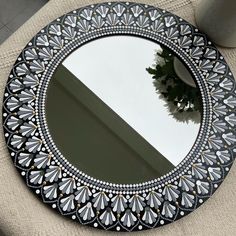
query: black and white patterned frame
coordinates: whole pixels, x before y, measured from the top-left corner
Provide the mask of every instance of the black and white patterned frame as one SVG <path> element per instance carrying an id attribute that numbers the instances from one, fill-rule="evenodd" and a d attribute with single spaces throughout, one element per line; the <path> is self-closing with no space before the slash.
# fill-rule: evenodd
<path id="1" fill-rule="evenodd" d="M 43 201 L 61 213 L 83 224 L 108 230 L 123 231 L 129 231 L 153 228 L 172 222 L 193 211 L 211 196 L 225 178 L 233 162 L 236 151 L 236 117 L 235 113 L 236 105 L 236 98 L 235 81 L 230 70 L 223 57 L 207 38 L 194 27 L 182 19 L 166 11 L 147 5 L 125 2 L 113 2 L 87 6 L 69 13 L 52 22 L 38 33 L 28 44 L 24 49 L 14 65 L 9 77 L 4 96 L 3 115 L 4 132 L 8 148 L 15 165 L 25 180 L 27 184 Z M 109 183 L 101 181 L 87 175 L 71 165 L 62 155 L 54 143 L 47 128 L 45 113 L 45 98 L 48 84 L 56 68 L 67 55 L 83 44 L 96 38 L 112 35 L 124 35 L 144 37 L 166 46 L 181 58 L 193 75 L 201 92 L 203 107 L 202 122 L 199 134 L 195 143 L 188 155 L 174 170 L 164 176 L 144 183 L 128 185 Z"/>

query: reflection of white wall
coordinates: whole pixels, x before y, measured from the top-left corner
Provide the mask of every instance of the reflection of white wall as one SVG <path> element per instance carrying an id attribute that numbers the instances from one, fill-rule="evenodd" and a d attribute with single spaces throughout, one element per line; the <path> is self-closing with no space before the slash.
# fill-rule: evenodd
<path id="1" fill-rule="evenodd" d="M 191 148 L 196 138 L 200 126 L 191 122 L 189 124 L 178 122 L 168 114 L 167 110 L 164 106 L 164 102 L 158 98 L 153 85 L 153 81 L 145 69 L 154 63 L 154 51 L 159 48 L 159 45 L 147 40 L 135 37 L 127 36 L 113 36 L 93 41 L 81 47 L 71 54 L 62 64 L 75 75 L 82 82 L 110 107 L 154 147 L 175 165 L 177 165 L 184 158 Z"/>

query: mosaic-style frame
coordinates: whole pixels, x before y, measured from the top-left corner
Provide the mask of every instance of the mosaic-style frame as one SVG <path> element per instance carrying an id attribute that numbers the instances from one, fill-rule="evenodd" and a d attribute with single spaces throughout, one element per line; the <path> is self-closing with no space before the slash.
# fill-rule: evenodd
<path id="1" fill-rule="evenodd" d="M 17 59 L 11 72 L 5 89 L 3 111 L 3 123 L 6 142 L 14 164 L 28 185 L 44 202 L 64 215 L 83 224 L 107 230 L 128 231 L 147 229 L 170 223 L 186 215 L 194 210 L 213 194 L 227 174 L 233 162 L 236 151 L 236 88 L 235 81 L 230 70 L 223 57 L 207 38 L 194 27 L 179 17 L 168 12 L 148 5 L 125 2 L 113 2 L 87 6 L 64 15 L 51 23 L 40 31 L 28 44 Z M 202 124 L 196 142 L 187 156 L 174 170 L 162 177 L 141 184 L 118 184 L 101 181 L 89 176 L 72 166 L 62 155 L 53 142 L 48 130 L 45 117 L 45 99 L 48 84 L 55 70 L 62 60 L 75 49 L 93 39 L 111 35 L 132 35 L 146 38 L 163 45 L 167 47 L 180 57 L 192 73 L 201 92 L 203 107 Z"/>

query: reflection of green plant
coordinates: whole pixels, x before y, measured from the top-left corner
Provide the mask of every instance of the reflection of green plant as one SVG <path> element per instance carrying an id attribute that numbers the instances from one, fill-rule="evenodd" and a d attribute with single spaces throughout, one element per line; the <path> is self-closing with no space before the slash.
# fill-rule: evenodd
<path id="1" fill-rule="evenodd" d="M 156 58 L 155 65 L 146 69 L 152 76 L 153 79 L 155 79 L 154 84 L 156 90 L 160 95 L 168 104 L 169 110 L 173 116 L 179 120 L 183 120 L 187 122 L 190 118 L 196 122 L 199 122 L 199 113 L 201 110 L 201 106 L 200 93 L 199 89 L 191 86 L 182 81 L 178 76 L 175 71 L 174 66 L 174 57 L 169 50 L 163 48 L 162 51 L 156 51 Z"/>

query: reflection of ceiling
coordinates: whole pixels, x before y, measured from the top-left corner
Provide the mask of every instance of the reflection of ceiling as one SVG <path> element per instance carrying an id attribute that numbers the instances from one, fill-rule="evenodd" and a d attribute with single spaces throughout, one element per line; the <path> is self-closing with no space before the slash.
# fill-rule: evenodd
<path id="1" fill-rule="evenodd" d="M 53 134 L 52 126 L 55 125 L 54 113 L 48 108 L 55 109 L 53 106 L 57 106 L 58 102 L 56 96 L 50 96 L 57 87 L 64 91 L 60 96 L 60 101 L 62 101 L 61 95 L 69 97 L 77 102 L 77 106 L 83 106 L 90 115 L 96 117 L 96 121 L 101 123 L 117 137 L 115 138 L 120 141 L 135 153 L 136 159 L 138 158 L 138 162 L 136 161 L 137 165 L 146 166 L 147 170 L 152 173 L 153 178 L 161 176 L 175 167 L 153 147 L 141 136 L 122 119 L 91 91 L 62 65 L 60 65 L 50 83 L 47 102 L 47 117 L 50 131 Z M 129 164 L 126 159 L 126 156 L 117 156 L 123 166 L 124 163 Z M 140 181 L 140 177 L 141 173 L 136 173 L 137 177 L 137 181 Z M 78 115 L 74 110 L 72 114 L 74 116 Z M 110 158 L 105 161 L 110 164 L 111 159 Z M 101 134 L 96 134 L 98 139 Z M 60 108 L 64 108 L 62 103 Z M 79 152 L 77 149 L 75 153 Z M 66 124 L 67 127 L 70 124 Z M 71 145 L 70 148 L 74 148 Z"/>

